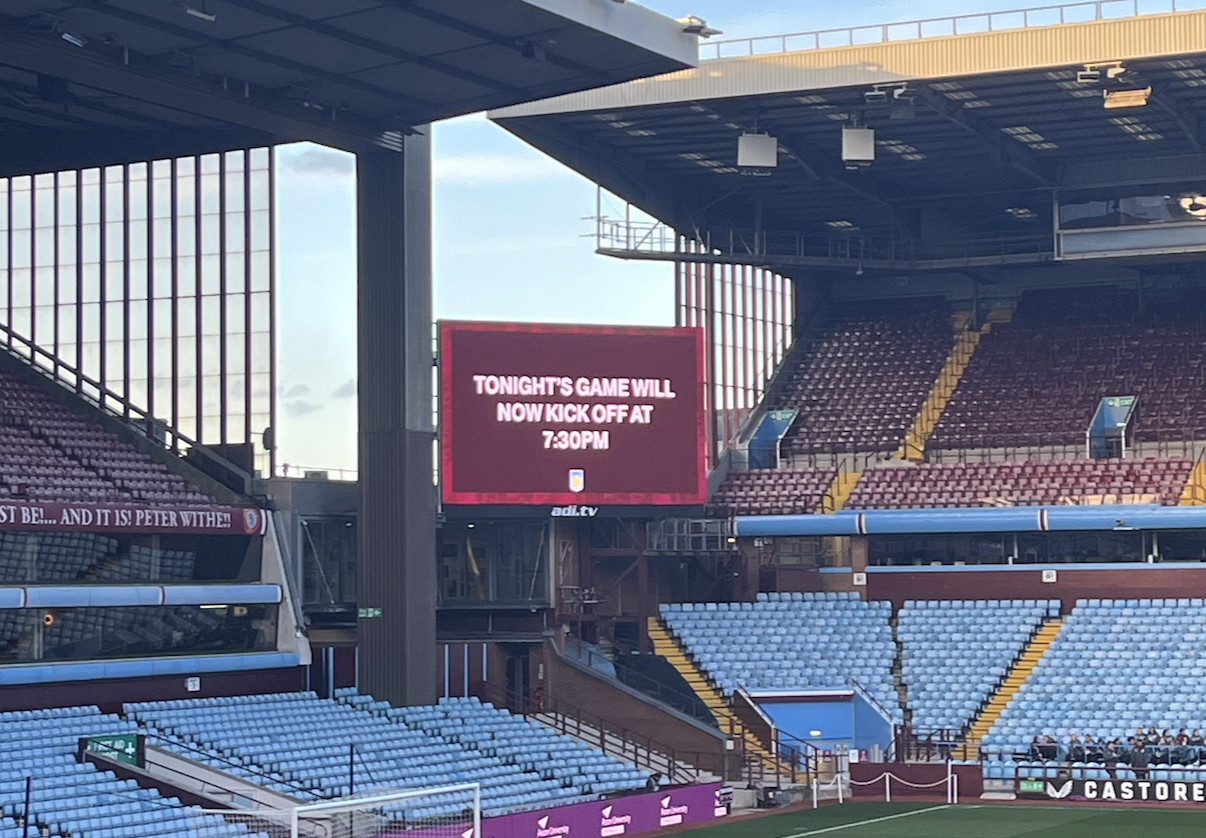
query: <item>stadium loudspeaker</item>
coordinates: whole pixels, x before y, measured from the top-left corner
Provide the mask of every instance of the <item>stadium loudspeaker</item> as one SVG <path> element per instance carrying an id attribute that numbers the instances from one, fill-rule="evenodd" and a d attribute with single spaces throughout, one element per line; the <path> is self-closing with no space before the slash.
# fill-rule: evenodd
<path id="1" fill-rule="evenodd" d="M 764 134 L 743 134 L 738 137 L 737 163 L 739 167 L 748 168 L 772 168 L 777 167 L 778 155 L 778 143 L 775 137 Z"/>
<path id="2" fill-rule="evenodd" d="M 872 128 L 848 126 L 844 126 L 842 130 L 842 145 L 841 149 L 842 161 L 848 165 L 863 166 L 871 164 L 875 158 L 875 132 Z"/>

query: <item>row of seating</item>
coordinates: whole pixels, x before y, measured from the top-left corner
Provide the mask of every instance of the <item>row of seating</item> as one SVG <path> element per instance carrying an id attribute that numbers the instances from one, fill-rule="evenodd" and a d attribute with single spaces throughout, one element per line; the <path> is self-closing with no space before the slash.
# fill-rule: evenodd
<path id="1" fill-rule="evenodd" d="M 1206 600 L 1183 597 L 1177 599 L 1079 600 L 1059 634 L 983 741 L 984 749 L 992 758 L 1027 753 L 1036 735 L 1050 735 L 1057 741 L 1076 733 L 1106 740 L 1126 739 L 1137 725 L 1159 729 L 1206 728 L 1206 662 L 1199 653 L 1206 643 Z"/>
<path id="2" fill-rule="evenodd" d="M 844 593 L 790 596 L 770 595 L 753 603 L 720 603 L 677 607 L 663 605 L 660 612 L 665 623 L 709 677 L 726 695 L 741 687 L 752 691 L 812 688 L 849 688 L 856 683 L 898 720 L 904 718 L 890 673 L 895 650 L 890 623 L 890 602 L 867 602 Z"/>
<path id="3" fill-rule="evenodd" d="M 261 695 L 216 702 L 206 699 L 128 704 L 124 710 L 156 741 L 176 752 L 291 796 L 316 800 L 350 793 L 349 771 L 356 772 L 363 787 L 406 789 L 480 782 L 483 812 L 491 815 L 596 799 L 602 794 L 646 788 L 651 775 L 476 700 L 444 700 L 435 708 L 396 708 L 344 689 L 333 702 L 309 693 Z M 402 818 L 414 814 L 401 805 L 395 813 Z"/>
<path id="4" fill-rule="evenodd" d="M 1140 502 L 1176 505 L 1193 469 L 1193 459 L 1178 457 L 1161 458 L 1018 462 L 1000 462 L 906 465 L 868 469 L 862 474 L 845 507 L 854 509 L 991 506 L 1013 506 Z"/>
<path id="5" fill-rule="evenodd" d="M 919 735 L 946 730 L 962 731 L 996 689 L 1027 643 L 1044 620 L 1059 614 L 1060 602 L 1054 601 L 995 602 L 993 608 L 977 601 L 936 603 L 908 601 L 898 614 L 897 636 L 902 652 L 902 677 L 907 690 L 907 706 L 912 710 L 912 729 Z"/>
<path id="6" fill-rule="evenodd" d="M 865 603 L 850 594 L 759 594 L 757 602 L 668 604 L 661 607 L 661 618 L 704 672 L 723 691 L 842 687 L 856 680 L 887 708 L 899 708 L 890 673 L 896 643 L 900 648 L 901 674 L 914 732 L 962 731 L 973 721 L 1042 624 L 1060 618 L 1059 600 L 908 601 L 896 616 L 895 644 L 889 624 L 889 603 Z M 1125 736 L 1138 720 L 1161 728 L 1206 728 L 1206 660 L 1198 656 L 1206 641 L 1206 600 L 1199 598 L 1158 599 L 1138 598 L 1126 600 L 1080 600 L 1028 679 L 982 741 L 986 752 L 997 757 L 1027 753 L 1035 736 L 1049 730 L 1057 739 L 1078 732 L 1107 740 Z"/>
<path id="7" fill-rule="evenodd" d="M 118 539 L 94 533 L 48 533 L 0 532 L 0 584 L 62 582 L 93 580 L 107 582 L 182 582 L 194 579 L 196 553 L 184 550 L 155 550 L 136 543 L 129 545 L 128 555 L 120 555 Z"/>
<path id="8" fill-rule="evenodd" d="M 1067 445 L 1084 445 L 1084 434 L 1101 398 L 1113 395 L 1134 395 L 1139 398 L 1134 437 L 1139 441 L 1204 439 L 1206 428 L 1206 321 L 1201 316 L 1199 296 L 1148 303 L 1143 307 L 1136 291 L 1104 287 L 1027 292 L 1020 300 L 1011 323 L 997 324 L 985 335 L 940 418 L 928 445 L 934 449 Z"/>
<path id="9" fill-rule="evenodd" d="M 844 507 L 850 509 L 877 509 L 1132 503 L 1178 504 L 1195 463 L 1187 457 L 1154 457 L 1135 459 L 908 464 L 899 462 L 869 468 L 862 473 Z M 767 514 L 802 514 L 817 511 L 821 498 L 837 473 L 833 468 L 807 469 L 761 469 L 729 474 L 710 503 L 709 514 L 716 516 Z"/>
<path id="10" fill-rule="evenodd" d="M 0 747 L 6 755 L 0 770 L 0 836 L 12 836 L 17 817 L 24 817 L 26 781 L 31 777 L 30 830 L 19 829 L 16 834 L 53 838 L 175 838 L 185 835 L 200 838 L 250 838 L 248 828 L 161 794 L 157 790 L 141 788 L 134 780 L 119 780 L 114 773 L 75 759 L 80 737 L 134 733 L 135 725 L 116 716 L 103 714 L 94 706 L 0 713 Z M 254 833 L 253 838 L 269 838 L 265 833 Z"/>
<path id="11" fill-rule="evenodd" d="M 800 455 L 840 451 L 887 452 L 897 448 L 937 378 L 954 341 L 950 309 L 944 300 L 929 299 L 914 301 L 861 302 L 856 306 L 837 307 L 814 339 L 803 338 L 786 364 L 777 389 L 768 401 L 769 407 L 798 409 L 799 416 L 783 442 L 787 451 Z"/>
<path id="12" fill-rule="evenodd" d="M 0 496 L 54 502 L 97 502 L 213 504 L 214 500 L 157 462 L 11 372 L 0 370 Z"/>

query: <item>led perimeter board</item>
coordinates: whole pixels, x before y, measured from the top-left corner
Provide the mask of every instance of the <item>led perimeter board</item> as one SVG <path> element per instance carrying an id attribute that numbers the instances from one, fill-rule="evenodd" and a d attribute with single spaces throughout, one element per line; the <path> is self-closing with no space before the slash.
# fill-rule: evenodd
<path id="1" fill-rule="evenodd" d="M 579 504 L 638 505 L 697 505 L 706 502 L 704 422 L 704 347 L 702 330 L 694 328 L 644 328 L 467 322 L 440 323 L 440 418 L 442 498 L 445 504 L 538 505 Z"/>

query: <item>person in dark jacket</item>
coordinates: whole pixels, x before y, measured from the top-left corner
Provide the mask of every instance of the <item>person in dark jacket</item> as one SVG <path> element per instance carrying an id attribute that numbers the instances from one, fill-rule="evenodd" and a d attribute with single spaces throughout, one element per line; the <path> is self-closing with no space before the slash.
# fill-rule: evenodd
<path id="1" fill-rule="evenodd" d="M 1075 734 L 1071 734 L 1067 747 L 1067 760 L 1073 762 L 1081 762 L 1085 761 L 1086 749 L 1085 744 L 1080 741 L 1079 737 Z"/>
<path id="2" fill-rule="evenodd" d="M 1150 759 L 1150 754 L 1146 744 L 1145 738 L 1136 740 L 1130 754 L 1130 767 L 1134 772 L 1137 779 L 1144 779 L 1148 778 Z"/>

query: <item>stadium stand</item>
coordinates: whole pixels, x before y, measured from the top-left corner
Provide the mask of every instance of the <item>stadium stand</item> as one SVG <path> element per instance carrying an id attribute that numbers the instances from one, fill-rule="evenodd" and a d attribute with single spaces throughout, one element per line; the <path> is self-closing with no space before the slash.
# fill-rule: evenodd
<path id="1" fill-rule="evenodd" d="M 1084 433 L 1102 396 L 1138 395 L 1137 441 L 1206 439 L 1206 403 L 1200 393 L 1206 392 L 1206 328 L 1197 299 L 1142 306 L 1135 292 L 1110 287 L 1066 290 L 1032 291 L 1023 294 L 1011 323 L 997 324 L 983 339 L 929 440 L 930 449 L 1001 448 L 1084 444 Z"/>
<path id="2" fill-rule="evenodd" d="M 1127 739 L 1137 727 L 1177 732 L 1183 729 L 1206 728 L 1206 667 L 1198 653 L 1206 637 L 1206 601 L 1199 599 L 1088 600 L 1079 600 L 1062 631 L 982 742 L 987 777 L 1008 779 L 1021 769 L 1033 770 L 1027 759 L 1042 759 L 1043 771 L 1070 756 L 1081 757 L 1074 762 L 1115 762 L 1114 758 L 1093 747 L 1086 753 L 1074 752 L 1073 734 L 1083 743 L 1086 735 L 1101 743 L 1115 742 L 1116 754 L 1126 754 Z M 1198 762 L 1198 752 L 1181 761 L 1171 750 L 1157 745 L 1151 763 Z M 1035 747 L 1036 738 L 1051 737 L 1050 745 Z"/>
<path id="3" fill-rule="evenodd" d="M 845 508 L 923 508 L 1141 502 L 1176 505 L 1194 466 L 1190 458 L 1168 458 L 1003 462 L 902 465 L 865 470 Z"/>
<path id="4" fill-rule="evenodd" d="M 155 503 L 163 502 L 213 504 L 212 499 L 158 463 L 13 374 L 0 369 L 0 496 L 48 501 Z"/>
<path id="5" fill-rule="evenodd" d="M 312 799 L 349 795 L 349 747 L 354 746 L 353 763 L 365 787 L 420 788 L 469 782 L 480 782 L 483 812 L 491 815 L 596 799 L 602 794 L 644 789 L 651 775 L 476 699 L 446 699 L 435 707 L 396 708 L 350 690 L 340 690 L 335 701 L 320 699 L 313 693 L 293 693 L 127 704 L 124 711 L 165 748 L 282 793 Z"/>
<path id="6" fill-rule="evenodd" d="M 11 838 L 27 834 L 48 837 L 124 838 L 134 834 L 148 838 L 176 838 L 182 834 L 212 838 L 238 838 L 249 834 L 243 826 L 228 823 L 218 815 L 204 814 L 195 807 L 184 807 L 177 798 L 165 798 L 156 790 L 140 788 L 133 780 L 119 780 L 112 772 L 99 770 L 94 764 L 75 760 L 80 738 L 135 732 L 135 725 L 112 715 L 102 715 L 96 707 L 67 707 L 0 714 L 0 745 L 7 756 L 0 770 L 0 837 Z M 31 828 L 27 833 L 16 825 L 16 818 L 24 817 L 26 777 L 33 777 L 30 812 Z"/>
<path id="7" fill-rule="evenodd" d="M 817 510 L 836 473 L 835 469 L 818 468 L 806 469 L 761 469 L 730 473 L 712 498 L 708 510 L 710 515 L 720 517 L 743 514 L 800 514 L 813 512 Z"/>
<path id="8" fill-rule="evenodd" d="M 950 311 L 945 301 L 927 299 L 916 301 L 867 302 L 838 311 L 816 339 L 797 348 L 776 387 L 769 406 L 799 409 L 799 417 L 785 441 L 785 449 L 794 454 L 841 452 L 883 452 L 896 450 L 939 374 L 955 340 Z"/>
<path id="9" fill-rule="evenodd" d="M 196 553 L 184 550 L 159 550 L 158 555 L 148 547 L 136 543 L 129 545 L 128 555 L 119 555 L 119 540 L 108 536 L 88 533 L 0 533 L 0 584 L 94 580 L 104 582 L 185 582 L 193 579 Z M 36 541 L 36 558 L 31 560 L 30 540 Z"/>
<path id="10" fill-rule="evenodd" d="M 961 731 L 971 720 L 1007 673 L 1010 667 L 1044 619 L 1059 613 L 1059 601 L 994 600 L 990 601 L 907 601 L 897 615 L 897 638 L 901 647 L 903 681 L 907 690 L 907 705 L 912 710 L 912 732 L 922 735 L 934 731 Z"/>
<path id="11" fill-rule="evenodd" d="M 896 652 L 889 623 L 891 604 L 887 602 L 865 602 L 853 594 L 791 593 L 760 593 L 756 602 L 662 604 L 660 615 L 696 662 L 726 695 L 741 687 L 750 690 L 845 688 L 856 682 L 898 722 L 903 718 L 890 670 Z"/>

